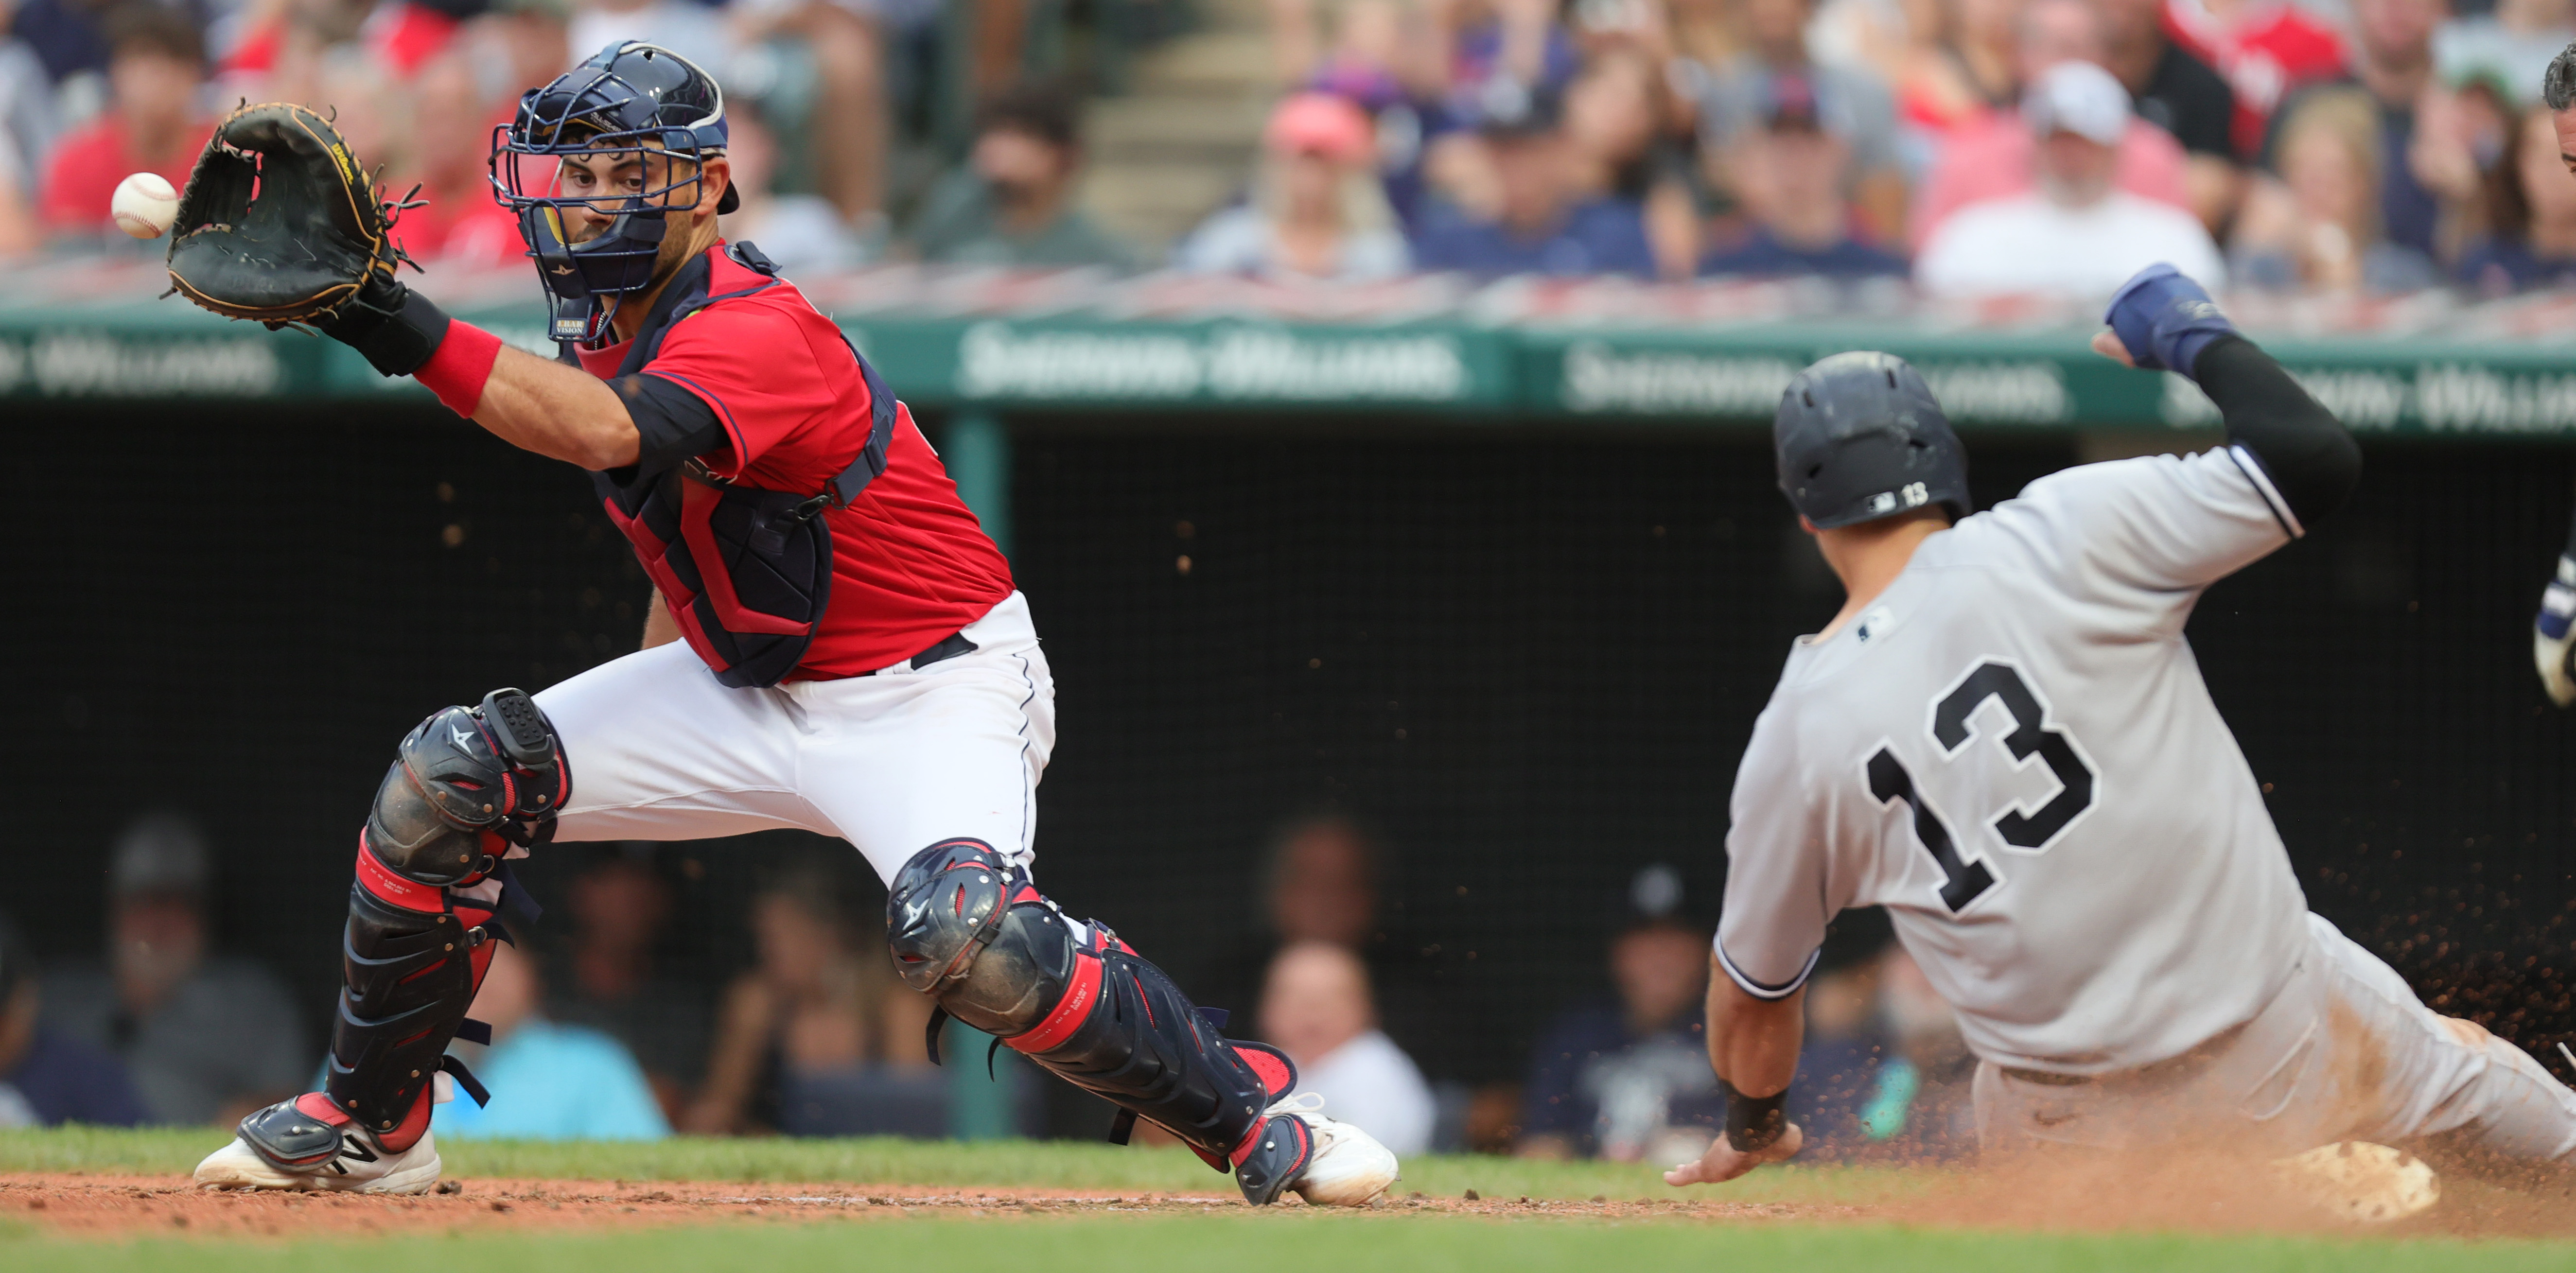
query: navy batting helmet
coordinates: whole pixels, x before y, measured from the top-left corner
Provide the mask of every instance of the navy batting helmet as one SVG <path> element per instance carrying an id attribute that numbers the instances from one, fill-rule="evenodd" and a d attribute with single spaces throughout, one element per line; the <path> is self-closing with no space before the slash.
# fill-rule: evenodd
<path id="1" fill-rule="evenodd" d="M 1946 507 L 1955 521 L 1970 512 L 1965 451 L 1928 386 L 1906 361 L 1883 352 L 1859 351 L 1830 356 L 1806 368 L 1789 383 L 1775 417 L 1774 436 L 1779 486 L 1795 509 L 1817 528 L 1840 527 L 1902 513 L 1934 502 Z"/>
<path id="2" fill-rule="evenodd" d="M 652 285 L 670 206 L 695 207 L 706 158 L 724 153 L 729 135 L 721 89 L 703 70 L 670 50 L 638 42 L 617 42 L 551 82 L 524 95 L 512 123 L 497 129 L 492 159 L 493 180 L 502 202 L 518 213 L 524 237 L 553 298 L 552 336 L 559 341 L 600 338 L 620 296 Z M 635 190 L 594 191 L 566 186 L 561 160 L 568 156 L 633 155 L 640 159 L 649 150 L 672 156 L 660 182 Z M 562 212 L 573 206 L 616 217 L 602 233 L 575 244 L 566 235 Z M 739 196 L 728 185 L 717 211 L 734 212 Z"/>

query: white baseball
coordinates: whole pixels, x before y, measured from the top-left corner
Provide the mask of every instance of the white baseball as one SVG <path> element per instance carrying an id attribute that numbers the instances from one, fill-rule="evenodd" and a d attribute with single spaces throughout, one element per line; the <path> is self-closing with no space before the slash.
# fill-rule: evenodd
<path id="1" fill-rule="evenodd" d="M 137 239 L 153 239 L 165 234 L 174 222 L 178 205 L 178 193 L 165 178 L 153 172 L 138 172 L 126 177 L 114 190 L 111 207 L 115 223 L 123 232 Z"/>

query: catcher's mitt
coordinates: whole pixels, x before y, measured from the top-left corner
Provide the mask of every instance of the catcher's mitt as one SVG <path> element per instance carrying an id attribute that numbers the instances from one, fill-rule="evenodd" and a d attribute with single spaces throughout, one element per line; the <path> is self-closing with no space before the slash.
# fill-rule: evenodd
<path id="1" fill-rule="evenodd" d="M 174 288 L 198 306 L 229 317 L 262 321 L 273 328 L 294 322 L 326 327 L 372 282 L 382 298 L 398 261 L 408 261 L 388 236 L 398 205 L 384 201 L 330 120 L 299 104 L 246 105 L 222 119 L 195 163 L 176 211 L 168 265 Z"/>

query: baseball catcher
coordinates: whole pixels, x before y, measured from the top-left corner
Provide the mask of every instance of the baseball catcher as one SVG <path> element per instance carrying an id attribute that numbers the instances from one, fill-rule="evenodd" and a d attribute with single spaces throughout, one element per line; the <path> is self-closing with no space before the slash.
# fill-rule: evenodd
<path id="1" fill-rule="evenodd" d="M 2559 1161 L 2576 1151 L 2576 1097 L 2515 1045 L 2423 1006 L 2396 972 L 2309 911 L 2256 782 L 2199 673 L 2183 627 L 2205 587 L 2299 537 L 2345 502 L 2360 477 L 2360 451 L 2338 421 L 2228 321 L 2196 283 L 2161 264 L 2140 273 L 2115 297 L 2094 348 L 2124 364 L 2190 375 L 2221 409 L 2228 440 L 2206 454 L 2141 458 L 2069 468 L 1971 516 L 1965 455 L 1931 391 L 1905 362 L 1881 353 L 1841 353 L 1809 367 L 1788 386 L 1773 427 L 1780 487 L 1848 593 L 1825 629 L 1796 641 L 1734 784 L 1726 887 L 1707 1014 L 1711 1061 L 1730 1098 L 1724 1137 L 1665 1178 L 1676 1185 L 1727 1180 L 1798 1151 L 1801 1132 L 1782 1115 L 1799 1052 L 1803 988 L 1831 918 L 1844 907 L 1884 905 L 1904 946 L 1953 1008 L 1980 1063 L 1972 1087 L 1984 1144 L 2134 1149 L 2188 1142 L 2284 1155 L 2350 1139 L 2385 1140 L 2452 1132 L 2502 1155 Z"/>
<path id="2" fill-rule="evenodd" d="M 547 293 L 561 361 L 530 355 L 443 311 L 397 278 L 389 203 L 326 120 L 296 106 L 252 106 L 223 121 L 187 183 L 169 261 L 175 289 L 209 310 L 272 324 L 301 323 L 354 347 L 384 376 L 409 376 L 504 441 L 588 469 L 606 515 L 632 543 L 656 591 L 641 650 L 533 695 L 507 688 L 433 714 L 400 742 L 356 843 L 341 995 L 323 1089 L 254 1113 L 195 1172 L 205 1186 L 419 1193 L 439 1176 L 429 1116 L 450 1085 L 480 1091 L 445 1047 L 479 1029 L 465 1014 L 508 916 L 527 913 L 508 865 L 549 840 L 692 839 L 791 826 L 850 840 L 888 883 L 890 953 L 901 976 L 940 1008 L 1121 1108 L 1118 1135 L 1138 1117 L 1168 1129 L 1261 1205 L 1292 1189 L 1314 1202 L 1364 1204 L 1395 1178 L 1395 1159 L 1364 1133 L 1294 1101 L 1295 1067 L 1274 1049 L 1226 1039 L 1174 982 L 1101 924 L 1065 913 L 1031 881 L 1036 787 L 1054 743 L 1052 680 L 1025 599 L 911 418 L 873 369 L 755 246 L 721 239 L 717 215 L 735 208 L 721 89 L 695 65 L 655 45 L 618 43 L 523 98 L 492 151 L 496 195 L 515 212 Z"/>

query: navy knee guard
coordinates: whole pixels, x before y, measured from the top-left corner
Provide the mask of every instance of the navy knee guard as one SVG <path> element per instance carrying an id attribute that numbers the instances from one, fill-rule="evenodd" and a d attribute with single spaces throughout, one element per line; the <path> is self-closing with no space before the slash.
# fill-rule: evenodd
<path id="1" fill-rule="evenodd" d="M 475 1038 L 465 1015 L 490 959 L 489 939 L 509 936 L 496 920 L 508 909 L 532 919 L 533 910 L 511 886 L 504 862 L 510 846 L 543 843 L 570 788 L 569 770 L 551 726 L 525 693 L 512 689 L 493 692 L 477 708 L 451 707 L 431 716 L 404 738 L 362 831 L 343 946 L 344 986 L 333 1028 L 324 1092 L 369 1132 L 402 1140 L 428 1111 L 422 1096 L 440 1069 L 459 1070 L 444 1049 L 460 1032 Z M 459 1074 L 468 1090 L 481 1094 L 469 1075 Z"/>
<path id="2" fill-rule="evenodd" d="M 1248 1198 L 1267 1203 L 1305 1161 L 1303 1146 L 1263 1146 L 1264 1110 L 1295 1088 L 1295 1067 L 1283 1054 L 1262 1045 L 1225 1039 L 1164 973 L 1094 921 L 1078 939 L 1073 924 L 983 841 L 962 838 L 925 848 L 899 872 L 889 887 L 889 940 L 898 971 L 910 986 L 933 996 L 940 1010 L 985 1031 L 1038 1064 L 1121 1107 L 1123 1126 L 1138 1116 L 1172 1132 L 1218 1170 L 1235 1173 Z"/>
<path id="3" fill-rule="evenodd" d="M 552 727 L 527 694 L 514 688 L 492 692 L 477 708 L 451 707 L 430 716 L 406 736 L 376 795 L 364 836 L 378 858 L 410 879 L 433 885 L 463 884 L 491 872 L 486 857 L 497 861 L 512 843 L 531 848 L 550 834 L 554 816 L 569 793 L 570 776 Z"/>

